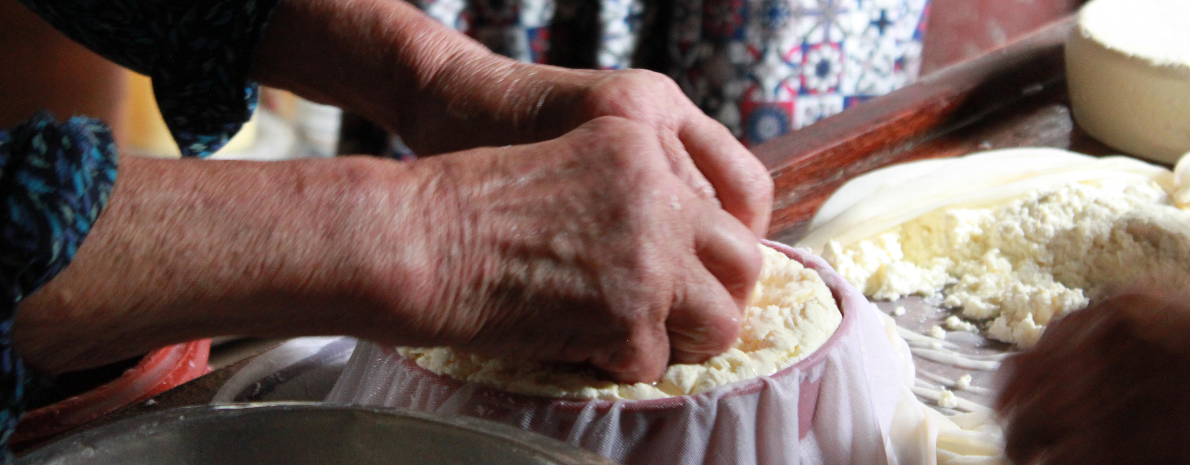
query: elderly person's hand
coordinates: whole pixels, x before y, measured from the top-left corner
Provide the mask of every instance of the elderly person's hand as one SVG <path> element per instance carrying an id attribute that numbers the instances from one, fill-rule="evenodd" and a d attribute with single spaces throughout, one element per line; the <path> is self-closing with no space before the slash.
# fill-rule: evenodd
<path id="1" fill-rule="evenodd" d="M 765 235 L 772 206 L 772 181 L 763 165 L 721 124 L 706 115 L 689 100 L 674 81 L 667 76 L 644 70 L 582 71 L 519 63 L 486 53 L 481 59 L 456 61 L 450 64 L 425 94 L 421 105 L 427 118 L 415 118 L 413 126 L 400 133 L 412 135 L 411 146 L 424 148 L 431 152 L 459 149 L 471 144 L 494 144 L 533 141 L 563 133 L 589 120 L 604 116 L 616 116 L 629 119 L 650 130 L 659 141 L 664 155 L 674 172 L 702 197 L 719 200 L 725 210 L 733 214 L 760 235 Z M 473 127 L 478 138 L 458 138 L 451 128 Z M 476 73 L 474 66 L 485 61 L 492 63 L 479 68 L 489 72 Z M 436 108 L 467 108 L 458 112 L 440 111 Z M 484 86 L 486 78 L 497 84 Z M 488 118 L 478 115 L 497 115 Z"/>
<path id="2" fill-rule="evenodd" d="M 173 342 L 225 333 L 280 337 L 314 334 L 348 334 L 400 345 L 451 345 L 490 354 L 591 363 L 622 381 L 652 381 L 660 378 L 668 361 L 700 362 L 726 349 L 735 339 L 743 306 L 759 274 L 760 258 L 756 235 L 735 218 L 695 192 L 671 172 L 653 130 L 619 117 L 595 119 L 561 138 L 531 145 L 478 149 L 406 163 L 366 158 L 265 163 L 125 159 L 110 205 L 68 269 L 21 305 L 15 340 L 27 362 L 49 373 L 93 366 Z"/>
<path id="3" fill-rule="evenodd" d="M 1162 288 L 1155 283 L 1115 295 L 1052 324 L 1034 349 L 1013 357 L 1004 365 L 1004 388 L 997 406 L 1006 423 L 1007 454 L 1017 464 L 1057 464 L 1190 463 L 1190 396 L 1186 395 L 1190 380 L 1190 300 L 1185 289 Z"/>
<path id="4" fill-rule="evenodd" d="M 448 29 L 403 2 L 384 0 L 289 0 L 275 13 L 254 73 L 263 81 L 353 109 L 399 133 L 405 142 L 422 156 L 472 148 L 536 142 L 555 138 L 595 118 L 610 116 L 626 117 L 652 133 L 671 169 L 701 197 L 718 199 L 723 208 L 763 237 L 771 214 L 772 181 L 763 165 L 720 124 L 701 112 L 668 77 L 644 70 L 604 71 L 574 70 L 518 62 L 490 53 L 478 43 Z"/>
<path id="5" fill-rule="evenodd" d="M 426 206 L 416 220 L 429 232 L 418 242 L 382 234 L 361 237 L 363 251 L 408 247 L 418 248 L 433 265 L 419 275 L 425 291 L 394 295 L 392 290 L 409 288 L 410 275 L 383 266 L 365 274 L 374 287 L 366 293 L 391 310 L 392 321 L 366 327 L 368 338 L 384 341 L 456 346 L 485 353 L 574 362 L 591 362 L 624 382 L 656 381 L 670 360 L 686 363 L 700 362 L 727 349 L 736 338 L 744 305 L 760 271 L 761 260 L 754 232 L 680 181 L 664 162 L 663 148 L 651 130 L 622 118 L 607 117 L 593 120 L 559 139 L 532 145 L 464 152 L 417 162 L 426 172 L 416 203 Z M 411 325 L 408 306 L 418 310 Z"/>
<path id="6" fill-rule="evenodd" d="M 759 274 L 758 240 L 768 226 L 772 185 L 765 168 L 720 125 L 701 113 L 669 79 L 644 71 L 575 71 L 513 62 L 434 22 L 404 2 L 388 0 L 286 0 L 272 15 L 251 71 L 254 78 L 313 99 L 342 105 L 388 125 L 424 154 L 455 152 L 408 163 L 362 158 L 266 164 L 125 159 L 108 207 L 68 269 L 20 305 L 15 342 L 26 361 L 50 373 L 93 366 L 187 339 L 225 334 L 283 337 L 316 334 L 348 334 L 400 345 L 449 345 L 489 354 L 592 363 L 621 381 L 658 380 L 668 361 L 700 362 L 726 349 L 735 339 L 743 306 Z"/>

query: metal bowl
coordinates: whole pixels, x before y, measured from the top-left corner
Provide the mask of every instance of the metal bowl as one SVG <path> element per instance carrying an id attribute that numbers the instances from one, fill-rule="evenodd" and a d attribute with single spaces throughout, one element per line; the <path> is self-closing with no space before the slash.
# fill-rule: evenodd
<path id="1" fill-rule="evenodd" d="M 188 407 L 139 416 L 76 434 L 20 458 L 15 464 L 195 465 L 346 464 L 360 465 L 501 464 L 568 465 L 588 464 L 609 465 L 612 461 L 546 437 L 486 421 L 459 417 L 447 418 L 409 410 L 333 406 L 308 403 L 269 403 Z"/>

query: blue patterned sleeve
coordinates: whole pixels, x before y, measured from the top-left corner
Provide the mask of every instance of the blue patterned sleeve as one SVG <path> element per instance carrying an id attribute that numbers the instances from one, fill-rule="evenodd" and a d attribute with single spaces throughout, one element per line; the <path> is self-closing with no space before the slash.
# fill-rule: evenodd
<path id="1" fill-rule="evenodd" d="M 268 18 L 280 0 L 19 0 L 26 6 L 73 39 L 113 61 L 151 78 L 154 91 L 166 123 L 184 156 L 206 156 L 223 146 L 250 117 L 257 101 L 258 85 L 248 78 L 255 51 Z"/>
<path id="2" fill-rule="evenodd" d="M 106 204 L 116 176 L 116 149 L 110 130 L 97 120 L 78 116 L 60 124 L 52 116 L 43 113 L 9 131 L 0 130 L 0 449 L 6 444 L 22 412 L 27 382 L 34 380 L 13 350 L 12 330 L 18 303 L 41 287 L 67 266 Z M 5 447 L 0 462 L 6 463 L 7 451 Z"/>

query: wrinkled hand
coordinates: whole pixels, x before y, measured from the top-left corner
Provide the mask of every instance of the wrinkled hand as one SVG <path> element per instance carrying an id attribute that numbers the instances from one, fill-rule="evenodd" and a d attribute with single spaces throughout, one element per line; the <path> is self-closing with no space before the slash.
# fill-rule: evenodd
<path id="1" fill-rule="evenodd" d="M 653 129 L 622 118 L 599 118 L 556 140 L 531 145 L 473 151 L 422 160 L 414 164 L 433 173 L 423 193 L 430 240 L 423 245 L 436 266 L 427 272 L 420 327 L 427 344 L 450 345 L 487 354 L 570 362 L 590 362 L 623 382 L 657 381 L 669 362 L 698 363 L 727 349 L 736 338 L 744 304 L 759 275 L 761 262 L 757 235 L 714 203 L 698 195 L 669 170 Z M 391 286 L 380 285 L 379 295 Z"/>
<path id="2" fill-rule="evenodd" d="M 759 160 L 739 143 L 726 127 L 706 115 L 689 100 L 674 81 L 664 75 L 643 70 L 599 71 L 570 70 L 546 66 L 517 63 L 501 58 L 478 58 L 471 60 L 459 60 L 457 65 L 443 72 L 419 101 L 417 115 L 400 133 L 416 152 L 430 154 L 478 147 L 536 142 L 557 137 L 591 120 L 606 116 L 624 117 L 650 129 L 672 171 L 699 196 L 719 202 L 723 208 L 761 236 L 765 235 L 772 208 L 773 182 L 766 169 Z M 467 137 L 458 137 L 461 130 Z"/>
<path id="3" fill-rule="evenodd" d="M 998 410 L 1006 421 L 1007 454 L 1018 464 L 1044 463 L 1049 464 L 1190 463 L 1190 396 L 1186 395 L 1190 380 L 1190 302 L 1184 289 L 1172 290 L 1152 286 L 1124 292 L 1070 315 L 1049 327 L 1034 350 L 1013 357 L 1003 368 L 1005 387 L 998 402 Z"/>
<path id="4" fill-rule="evenodd" d="M 407 3 L 382 0 L 307 0 L 283 2 L 273 16 L 253 66 L 252 76 L 261 82 L 293 91 L 307 98 L 351 109 L 394 131 L 419 155 L 451 153 L 475 148 L 525 144 L 555 139 L 596 118 L 613 115 L 635 121 L 649 129 L 660 148 L 654 155 L 662 156 L 676 173 L 698 196 L 719 201 L 726 210 L 760 235 L 765 234 L 771 210 L 773 183 L 762 164 L 721 125 L 702 113 L 667 76 L 640 70 L 605 71 L 577 70 L 519 62 L 491 53 L 483 45 L 444 26 Z"/>
<path id="5" fill-rule="evenodd" d="M 723 208 L 761 236 L 765 236 L 772 208 L 773 182 L 765 168 L 756 157 L 739 143 L 726 127 L 706 115 L 689 100 L 674 81 L 661 74 L 640 70 L 626 70 L 602 73 L 581 91 L 582 96 L 571 112 L 573 124 L 601 116 L 620 116 L 642 123 L 655 131 L 672 170 L 697 193 L 705 198 L 718 200 Z"/>

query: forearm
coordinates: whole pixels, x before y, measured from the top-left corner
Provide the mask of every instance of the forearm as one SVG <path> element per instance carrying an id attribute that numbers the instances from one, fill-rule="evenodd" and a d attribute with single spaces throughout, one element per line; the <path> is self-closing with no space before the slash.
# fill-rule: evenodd
<path id="1" fill-rule="evenodd" d="M 286 0 L 275 11 L 259 49 L 253 75 L 263 83 L 290 90 L 316 100 L 352 109 L 400 134 L 411 147 L 424 154 L 452 151 L 481 146 L 494 146 L 544 140 L 558 136 L 584 121 L 574 115 L 540 115 L 542 109 L 570 107 L 559 102 L 579 98 L 580 90 L 599 78 L 596 73 L 520 63 L 491 53 L 480 44 L 441 25 L 405 2 L 386 0 Z"/>
<path id="2" fill-rule="evenodd" d="M 345 313 L 330 319 L 332 305 L 352 301 L 367 262 L 351 245 L 367 230 L 350 226 L 379 200 L 364 185 L 375 185 L 375 176 L 391 176 L 393 196 L 413 187 L 395 162 L 378 171 L 371 160 L 319 160 L 279 163 L 150 160 L 125 157 L 108 207 L 67 269 L 20 305 L 15 333 L 17 348 L 29 364 L 50 373 L 93 366 L 180 341 L 225 334 L 280 336 L 347 333 L 364 315 Z M 406 216 L 397 203 L 385 212 L 398 219 Z"/>

